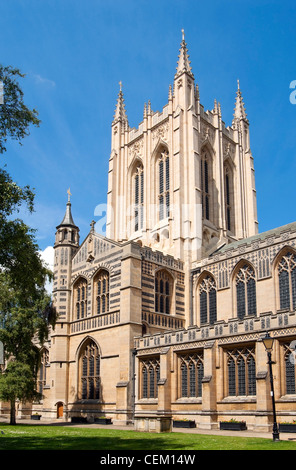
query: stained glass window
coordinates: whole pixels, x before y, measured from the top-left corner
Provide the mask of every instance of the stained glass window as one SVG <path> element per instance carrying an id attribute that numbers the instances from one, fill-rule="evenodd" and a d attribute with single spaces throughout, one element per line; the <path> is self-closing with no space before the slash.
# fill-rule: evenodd
<path id="1" fill-rule="evenodd" d="M 228 396 L 250 396 L 256 395 L 256 374 L 255 351 L 255 347 L 244 347 L 246 348 L 236 349 L 227 352 L 228 380 Z"/>
<path id="2" fill-rule="evenodd" d="M 203 354 L 198 352 L 193 352 L 185 355 L 180 356 L 180 369 L 181 385 L 180 389 L 181 397 L 202 397 L 202 380 L 204 375 Z"/>
<path id="3" fill-rule="evenodd" d="M 96 303 L 96 313 L 99 314 L 107 312 L 109 309 L 109 274 L 106 270 L 102 270 L 95 276 L 94 281 L 94 286 L 96 286 L 96 290 L 97 294 L 95 299 Z"/>
<path id="4" fill-rule="evenodd" d="M 278 265 L 279 283 L 280 305 L 280 309 L 289 308 L 295 310 L 296 308 L 296 256 L 292 253 L 288 251 L 281 259 Z"/>
<path id="5" fill-rule="evenodd" d="M 135 169 L 134 180 L 134 227 L 135 231 L 141 230 L 143 228 L 144 210 L 144 172 L 143 167 L 141 164 Z"/>
<path id="6" fill-rule="evenodd" d="M 81 351 L 80 356 L 80 366 L 81 388 L 81 399 L 100 399 L 100 357 L 97 345 L 92 341 L 88 341 Z"/>
<path id="7" fill-rule="evenodd" d="M 209 168 L 210 160 L 209 162 L 209 157 L 206 152 L 202 152 L 201 163 L 201 182 L 202 204 L 202 213 L 204 218 L 208 220 L 210 220 L 210 192 L 209 188 L 210 188 Z"/>
<path id="8" fill-rule="evenodd" d="M 203 279 L 199 287 L 200 303 L 200 321 L 201 325 L 209 323 L 214 324 L 217 320 L 217 315 L 216 292 L 216 284 L 212 276 L 208 275 Z"/>
<path id="9" fill-rule="evenodd" d="M 84 318 L 86 314 L 87 304 L 87 281 L 84 279 L 80 279 L 75 283 L 74 288 L 74 300 L 76 307 L 76 319 L 80 319 Z"/>
<path id="10" fill-rule="evenodd" d="M 166 151 L 161 154 L 158 165 L 159 171 L 159 196 L 158 194 L 159 202 L 159 220 L 169 217 L 170 213 L 170 180 L 169 155 Z"/>
<path id="11" fill-rule="evenodd" d="M 160 364 L 159 357 L 155 358 L 151 358 L 141 361 L 142 377 L 142 389 L 141 398 L 157 398 L 158 394 L 158 382 L 160 378 Z"/>
<path id="12" fill-rule="evenodd" d="M 156 271 L 155 280 L 155 311 L 158 313 L 164 313 L 168 314 L 170 313 L 172 297 L 173 287 L 173 282 L 172 278 L 166 270 Z"/>
<path id="13" fill-rule="evenodd" d="M 250 266 L 246 264 L 239 270 L 236 276 L 236 286 L 237 308 L 237 317 L 241 320 L 247 315 L 256 315 L 257 308 L 256 305 L 256 285 L 255 274 L 254 270 Z"/>

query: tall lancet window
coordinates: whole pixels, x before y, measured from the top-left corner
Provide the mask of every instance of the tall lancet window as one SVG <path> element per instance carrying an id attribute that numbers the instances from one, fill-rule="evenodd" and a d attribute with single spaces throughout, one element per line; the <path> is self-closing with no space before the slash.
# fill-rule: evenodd
<path id="1" fill-rule="evenodd" d="M 136 169 L 133 180 L 134 186 L 134 227 L 135 231 L 141 230 L 143 228 L 144 208 L 144 175 L 143 166 L 140 164 Z"/>
<path id="2" fill-rule="evenodd" d="M 201 161 L 201 182 L 202 204 L 202 210 L 203 218 L 209 220 L 211 215 L 210 212 L 210 160 L 208 155 L 206 151 L 202 152 Z"/>
<path id="3" fill-rule="evenodd" d="M 230 174 L 228 168 L 226 168 L 225 173 L 225 208 L 226 222 L 226 226 L 227 230 L 231 231 L 231 205 L 231 201 L 230 190 L 231 192 L 230 185 L 231 185 Z"/>
<path id="4" fill-rule="evenodd" d="M 166 151 L 161 154 L 158 165 L 159 165 L 159 220 L 169 217 L 170 213 L 170 186 L 169 163 L 169 155 L 167 151 Z"/>
<path id="5" fill-rule="evenodd" d="M 296 255 L 288 251 L 281 259 L 278 265 L 279 284 L 280 302 L 280 308 L 282 309 L 287 308 L 292 310 L 296 310 Z"/>
<path id="6" fill-rule="evenodd" d="M 200 321 L 201 325 L 209 323 L 210 324 L 214 324 L 217 320 L 217 305 L 216 284 L 213 278 L 208 274 L 203 280 L 199 286 L 200 306 Z"/>
<path id="7" fill-rule="evenodd" d="M 247 264 L 240 268 L 237 274 L 236 279 L 237 308 L 237 317 L 241 320 L 247 315 L 256 315 L 256 284 L 255 273 L 251 266 L 247 265 Z"/>

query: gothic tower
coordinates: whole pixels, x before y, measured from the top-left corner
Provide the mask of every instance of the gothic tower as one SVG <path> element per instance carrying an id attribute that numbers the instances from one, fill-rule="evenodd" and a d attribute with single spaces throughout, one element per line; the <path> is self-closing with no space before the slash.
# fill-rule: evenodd
<path id="1" fill-rule="evenodd" d="M 215 100 L 213 110 L 205 111 L 200 101 L 199 89 L 193 74 L 183 31 L 173 88 L 169 87 L 168 102 L 161 113 L 152 111 L 150 102 L 144 106 L 143 120 L 137 129 L 129 127 L 121 84 L 112 127 L 112 148 L 109 165 L 107 225 L 107 237 L 118 241 L 135 240 L 142 244 L 169 254 L 184 261 L 189 268 L 194 262 L 211 253 L 224 244 L 254 235 L 258 231 L 254 169 L 249 138 L 249 123 L 247 119 L 240 87 L 238 88 L 232 125 L 227 127 L 223 121 L 220 104 Z"/>
<path id="2" fill-rule="evenodd" d="M 67 388 L 68 378 L 68 356 L 69 352 L 68 345 L 68 341 L 69 327 L 71 319 L 70 315 L 71 307 L 71 287 L 72 259 L 79 247 L 79 229 L 75 224 L 71 213 L 70 190 L 68 190 L 68 200 L 64 217 L 62 221 L 57 227 L 55 238 L 54 251 L 54 277 L 53 296 L 54 304 L 58 313 L 58 319 L 55 328 L 52 332 L 51 337 L 52 344 L 51 357 L 51 366 L 50 370 L 51 378 L 51 392 L 55 398 L 55 402 L 59 402 L 66 406 L 68 393 Z"/>

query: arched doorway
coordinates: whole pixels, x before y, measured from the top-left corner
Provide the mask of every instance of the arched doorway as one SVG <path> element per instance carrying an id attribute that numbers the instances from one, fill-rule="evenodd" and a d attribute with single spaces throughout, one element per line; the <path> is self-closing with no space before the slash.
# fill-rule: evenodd
<path id="1" fill-rule="evenodd" d="M 56 406 L 57 406 L 57 418 L 63 418 L 63 402 L 58 402 Z"/>

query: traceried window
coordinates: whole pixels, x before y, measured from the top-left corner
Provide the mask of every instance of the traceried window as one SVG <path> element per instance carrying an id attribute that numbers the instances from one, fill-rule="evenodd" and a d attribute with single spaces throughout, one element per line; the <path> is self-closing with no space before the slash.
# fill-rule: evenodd
<path id="1" fill-rule="evenodd" d="M 284 381 L 285 385 L 284 394 L 289 395 L 296 395 L 296 381 L 295 366 L 296 362 L 295 357 L 295 347 L 292 345 L 296 343 L 293 340 L 291 343 L 283 345 L 284 351 L 285 374 Z"/>
<path id="2" fill-rule="evenodd" d="M 169 273 L 166 270 L 156 271 L 155 280 L 155 312 L 160 313 L 164 313 L 169 314 L 171 311 L 171 307 L 173 288 L 173 280 Z"/>
<path id="3" fill-rule="evenodd" d="M 227 352 L 228 385 L 228 396 L 252 396 L 256 395 L 256 374 L 255 351 L 255 347 L 246 347 L 241 349 L 235 349 Z"/>
<path id="4" fill-rule="evenodd" d="M 94 277 L 94 288 L 95 296 L 96 314 L 101 314 L 109 311 L 109 274 L 106 270 L 102 270 Z"/>
<path id="5" fill-rule="evenodd" d="M 84 318 L 87 314 L 87 281 L 84 279 L 80 279 L 75 283 L 74 290 L 74 300 L 76 312 L 76 319 L 80 319 Z"/>
<path id="6" fill-rule="evenodd" d="M 80 354 L 79 364 L 80 370 L 80 381 L 81 399 L 100 399 L 100 357 L 98 348 L 94 341 L 89 341 L 84 347 Z"/>
<path id="7" fill-rule="evenodd" d="M 202 204 L 202 214 L 204 219 L 210 220 L 211 215 L 210 212 L 210 159 L 207 153 L 208 152 L 203 151 L 202 153 L 201 160 L 201 182 Z"/>
<path id="8" fill-rule="evenodd" d="M 214 324 L 217 320 L 217 305 L 216 284 L 211 275 L 207 275 L 200 284 L 199 289 L 200 311 L 200 323 L 201 325 L 209 323 Z"/>
<path id="9" fill-rule="evenodd" d="M 160 363 L 159 358 L 154 358 L 148 359 L 141 361 L 141 378 L 142 383 L 141 398 L 157 398 L 158 394 L 158 382 L 160 378 Z"/>
<path id="10" fill-rule="evenodd" d="M 133 177 L 134 193 L 134 230 L 137 231 L 143 229 L 144 207 L 144 173 L 142 165 L 138 165 L 135 172 Z"/>
<path id="11" fill-rule="evenodd" d="M 168 151 L 164 151 L 161 155 L 158 162 L 159 174 L 159 220 L 169 217 L 170 213 L 170 172 L 169 167 L 170 163 Z"/>
<path id="12" fill-rule="evenodd" d="M 204 375 L 204 371 L 203 356 L 201 353 L 193 352 L 180 357 L 180 364 L 181 386 L 181 397 L 202 397 L 202 380 Z"/>
<path id="13" fill-rule="evenodd" d="M 225 207 L 226 227 L 228 231 L 229 231 L 233 230 L 232 223 L 232 215 L 233 217 L 232 210 L 233 212 L 232 203 L 232 176 L 230 171 L 228 167 L 226 165 L 225 170 L 225 177 L 224 181 L 225 187 Z"/>
<path id="14" fill-rule="evenodd" d="M 238 272 L 235 279 L 236 285 L 237 307 L 237 315 L 240 320 L 244 319 L 245 315 L 256 315 L 256 286 L 255 273 L 252 267 L 247 264 L 245 264 Z"/>
<path id="15" fill-rule="evenodd" d="M 38 391 L 41 395 L 43 392 L 44 387 L 46 384 L 46 375 L 47 368 L 49 364 L 49 353 L 47 349 L 44 349 L 42 352 L 39 369 L 38 374 Z"/>
<path id="16" fill-rule="evenodd" d="M 279 284 L 280 304 L 281 309 L 287 308 L 292 310 L 296 310 L 296 255 L 288 251 L 281 259 L 278 265 Z"/>

